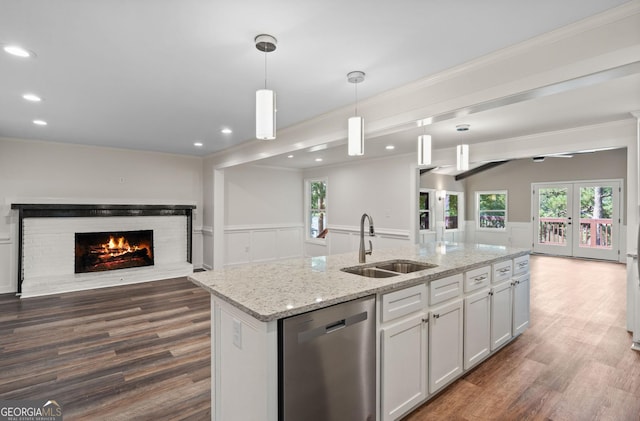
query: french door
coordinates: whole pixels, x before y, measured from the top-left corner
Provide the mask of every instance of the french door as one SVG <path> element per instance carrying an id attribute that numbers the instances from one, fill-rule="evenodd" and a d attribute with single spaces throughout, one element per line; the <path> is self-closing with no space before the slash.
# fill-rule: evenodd
<path id="1" fill-rule="evenodd" d="M 609 260 L 619 260 L 620 202 L 621 180 L 600 180 L 585 182 L 564 183 L 532 184 L 533 198 L 532 202 L 534 231 L 533 251 L 548 254 Z"/>

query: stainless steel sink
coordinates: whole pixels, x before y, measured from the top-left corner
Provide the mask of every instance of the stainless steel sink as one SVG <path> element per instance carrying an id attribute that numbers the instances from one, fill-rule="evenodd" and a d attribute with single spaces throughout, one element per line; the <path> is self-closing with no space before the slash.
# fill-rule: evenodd
<path id="1" fill-rule="evenodd" d="M 376 268 L 400 273 L 404 274 L 433 268 L 437 267 L 437 265 L 406 260 L 396 260 L 398 261 L 393 261 L 381 263 L 375 265 Z"/>
<path id="2" fill-rule="evenodd" d="M 357 266 L 355 267 L 342 268 L 341 270 L 345 272 L 367 277 L 376 278 L 386 278 L 396 276 L 400 273 L 392 272 L 378 269 L 374 267 L 369 267 Z"/>
<path id="3" fill-rule="evenodd" d="M 370 264 L 365 266 L 357 266 L 344 268 L 340 269 L 345 272 L 367 277 L 378 278 L 384 278 L 420 271 L 437 267 L 437 265 L 407 260 L 391 260 L 393 261 L 382 262 L 374 264 Z"/>

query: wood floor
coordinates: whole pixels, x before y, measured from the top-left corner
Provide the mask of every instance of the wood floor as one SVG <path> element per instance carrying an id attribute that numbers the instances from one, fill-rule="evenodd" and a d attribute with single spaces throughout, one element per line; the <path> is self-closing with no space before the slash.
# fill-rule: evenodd
<path id="1" fill-rule="evenodd" d="M 531 256 L 531 326 L 519 338 L 433 399 L 405 418 L 406 421 L 447 420 L 589 420 L 640 421 L 640 353 L 630 349 L 631 336 L 626 330 L 626 267 L 620 264 L 537 256 Z"/>
<path id="2" fill-rule="evenodd" d="M 179 279 L 20 300 L 11 296 L 0 296 L 0 400 L 29 399 L 54 399 L 63 406 L 64 420 L 210 420 L 210 295 L 183 278 Z"/>
<path id="3" fill-rule="evenodd" d="M 0 296 L 0 400 L 45 398 L 55 399 L 63 405 L 65 420 L 210 420 L 210 376 L 209 295 L 183 278 L 114 288 L 20 300 L 8 295 Z M 640 420 L 640 353 L 630 350 L 631 337 L 625 329 L 626 271 L 624 265 L 535 256 L 531 259 L 531 327 L 510 345 L 407 417 L 406 421 L 445 420 Z"/>

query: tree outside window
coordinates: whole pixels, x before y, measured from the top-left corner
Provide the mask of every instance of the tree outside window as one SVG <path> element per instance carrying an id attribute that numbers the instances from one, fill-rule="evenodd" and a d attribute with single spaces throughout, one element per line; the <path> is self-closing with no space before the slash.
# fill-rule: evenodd
<path id="1" fill-rule="evenodd" d="M 310 239 L 324 238 L 326 234 L 327 220 L 326 198 L 327 192 L 327 180 L 309 180 L 307 189 L 308 193 L 308 221 L 307 234 Z"/>
<path id="2" fill-rule="evenodd" d="M 432 230 L 432 198 L 434 194 L 434 190 L 428 189 L 421 189 L 419 193 L 419 208 L 418 212 L 419 220 L 419 224 L 420 230 Z"/>
<path id="3" fill-rule="evenodd" d="M 477 214 L 478 228 L 483 229 L 491 229 L 504 230 L 506 226 L 507 214 L 507 191 L 498 191 L 494 192 L 477 192 Z"/>
<path id="4" fill-rule="evenodd" d="M 458 222 L 459 208 L 459 195 L 456 193 L 446 193 L 444 200 L 444 209 L 445 229 L 450 230 L 459 228 Z"/>

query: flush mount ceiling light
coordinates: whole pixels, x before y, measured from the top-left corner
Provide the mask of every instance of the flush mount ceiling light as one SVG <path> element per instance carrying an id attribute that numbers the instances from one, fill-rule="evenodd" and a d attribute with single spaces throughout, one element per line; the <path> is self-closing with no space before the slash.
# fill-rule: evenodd
<path id="1" fill-rule="evenodd" d="M 457 146 L 456 150 L 457 154 L 456 163 L 456 167 L 458 171 L 467 171 L 469 168 L 469 144 L 462 144 Z M 461 132 L 467 132 L 470 128 L 470 124 L 460 124 L 456 126 L 456 131 Z"/>
<path id="2" fill-rule="evenodd" d="M 192 144 L 196 147 L 203 147 L 203 143 L 198 141 L 196 142 L 195 142 Z"/>
<path id="3" fill-rule="evenodd" d="M 256 90 L 256 138 L 263 140 L 272 140 L 276 138 L 276 100 L 275 93 L 271 90 L 267 90 L 267 53 L 275 51 L 277 40 L 272 35 L 262 34 L 255 37 L 255 46 L 259 51 L 264 52 L 265 60 L 265 73 L 264 89 Z"/>
<path id="4" fill-rule="evenodd" d="M 42 100 L 42 98 L 37 95 L 31 93 L 27 93 L 22 96 L 22 98 L 28 101 L 33 102 L 41 102 Z"/>
<path id="5" fill-rule="evenodd" d="M 394 150 L 395 148 L 395 146 L 393 145 L 389 145 L 385 146 L 385 149 L 388 150 Z"/>
<path id="6" fill-rule="evenodd" d="M 357 105 L 358 107 L 357 85 L 365 80 L 365 73 L 361 71 L 354 71 L 347 74 L 347 82 L 355 84 L 355 116 L 348 119 L 348 156 L 356 156 L 364 154 L 364 122 L 362 117 L 358 116 L 358 112 Z"/>
<path id="7" fill-rule="evenodd" d="M 45 126 L 48 124 L 46 121 L 38 119 L 32 121 L 34 125 Z"/>
<path id="8" fill-rule="evenodd" d="M 5 45 L 4 47 L 3 45 L 3 50 L 7 53 L 17 57 L 26 58 L 35 57 L 35 53 L 31 51 L 17 45 Z"/>
<path id="9" fill-rule="evenodd" d="M 223 128 L 222 130 L 221 128 L 221 133 L 226 134 L 231 134 L 232 132 L 233 131 L 229 128 Z"/>

